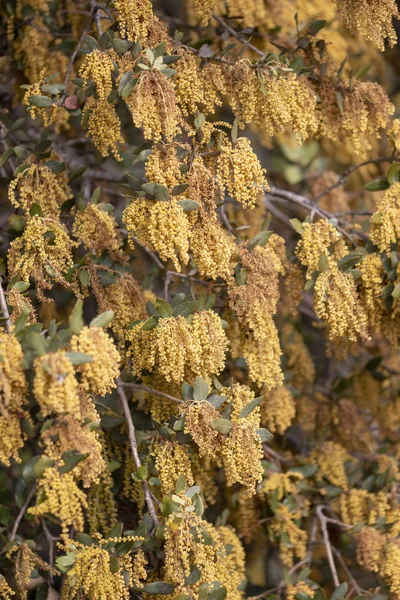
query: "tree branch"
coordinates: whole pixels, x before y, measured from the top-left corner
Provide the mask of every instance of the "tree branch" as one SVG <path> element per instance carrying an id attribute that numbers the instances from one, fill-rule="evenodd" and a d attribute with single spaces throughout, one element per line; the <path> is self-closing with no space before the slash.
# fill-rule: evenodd
<path id="1" fill-rule="evenodd" d="M 28 495 L 23 505 L 20 510 L 19 514 L 17 516 L 9 538 L 11 542 L 15 539 L 20 524 L 30 503 L 32 499 L 36 489 L 36 484 L 31 490 Z"/>
<path id="2" fill-rule="evenodd" d="M 117 390 L 124 412 L 128 427 L 128 433 L 131 451 L 135 465 L 138 470 L 141 466 L 141 463 L 138 451 L 135 433 L 135 429 L 130 412 L 128 400 L 124 389 L 124 385 L 119 376 L 116 380 L 117 386 Z M 159 527 L 159 522 L 149 488 L 147 481 L 143 481 L 142 485 L 143 485 L 144 494 L 149 513 L 155 526 Z"/>
<path id="3" fill-rule="evenodd" d="M 316 512 L 318 518 L 320 522 L 323 538 L 323 542 L 325 546 L 327 556 L 330 569 L 332 576 L 333 581 L 335 588 L 339 586 L 340 583 L 333 556 L 333 554 L 328 532 L 327 525 L 328 518 L 323 514 L 324 506 L 321 505 L 317 507 Z"/>
<path id="4" fill-rule="evenodd" d="M 160 391 L 151 387 L 145 385 L 133 383 L 129 383 L 121 382 L 123 387 L 128 387 L 133 389 L 140 390 L 153 394 L 157 396 L 163 397 L 171 401 L 178 403 L 183 404 L 182 400 L 166 393 Z"/>
<path id="5" fill-rule="evenodd" d="M 12 324 L 7 304 L 3 287 L 2 283 L 4 282 L 0 276 L 0 305 L 1 311 L 5 320 L 5 328 L 8 333 L 10 333 L 12 326 Z"/>

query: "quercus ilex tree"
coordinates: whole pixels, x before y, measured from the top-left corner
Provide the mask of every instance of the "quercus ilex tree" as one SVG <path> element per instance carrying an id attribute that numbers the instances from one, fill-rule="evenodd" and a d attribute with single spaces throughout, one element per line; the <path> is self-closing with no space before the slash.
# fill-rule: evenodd
<path id="1" fill-rule="evenodd" d="M 118 600 L 164 598 L 171 600 L 313 600 L 383 600 L 400 596 L 400 363 L 398 352 L 400 337 L 400 120 L 395 118 L 398 9 L 395 0 L 154 0 L 77 1 L 13 0 L 1 4 L 0 111 L 1 239 L 0 258 L 0 599 Z"/>

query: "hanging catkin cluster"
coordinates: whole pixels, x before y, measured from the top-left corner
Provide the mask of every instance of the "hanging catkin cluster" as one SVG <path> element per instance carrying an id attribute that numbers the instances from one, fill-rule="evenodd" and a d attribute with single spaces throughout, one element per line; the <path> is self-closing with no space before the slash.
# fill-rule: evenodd
<path id="1" fill-rule="evenodd" d="M 139 375 L 145 370 L 151 372 L 156 369 L 168 381 L 180 383 L 185 379 L 190 380 L 199 375 L 207 379 L 212 374 L 218 374 L 223 368 L 228 343 L 220 319 L 217 314 L 209 309 L 193 315 L 192 323 L 180 316 L 160 319 L 157 327 L 149 330 L 145 329 L 142 322 L 135 326 L 127 335 L 130 345 L 129 353 L 132 361 L 132 372 Z"/>

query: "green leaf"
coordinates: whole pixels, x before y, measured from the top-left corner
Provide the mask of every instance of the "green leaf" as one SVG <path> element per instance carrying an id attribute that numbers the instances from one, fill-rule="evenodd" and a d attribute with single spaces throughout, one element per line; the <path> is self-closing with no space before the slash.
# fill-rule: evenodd
<path id="1" fill-rule="evenodd" d="M 201 129 L 201 128 L 205 122 L 205 117 L 203 113 L 199 112 L 195 118 L 194 123 L 195 127 L 197 130 Z"/>
<path id="2" fill-rule="evenodd" d="M 35 479 L 39 479 L 43 474 L 46 469 L 52 467 L 54 464 L 54 460 L 48 457 L 40 457 L 34 465 L 33 469 L 34 477 Z"/>
<path id="3" fill-rule="evenodd" d="M 192 600 L 192 596 L 190 596 L 186 594 L 179 594 L 175 596 L 174 596 L 173 600 Z"/>
<path id="4" fill-rule="evenodd" d="M 232 422 L 227 419 L 222 418 L 218 418 L 211 421 L 210 424 L 213 429 L 223 434 L 227 434 L 231 431 L 232 427 Z"/>
<path id="5" fill-rule="evenodd" d="M 183 209 L 184 212 L 189 212 L 194 210 L 198 208 L 199 204 L 195 201 L 190 199 L 183 199 L 178 202 L 179 206 Z"/>
<path id="6" fill-rule="evenodd" d="M 245 418 L 250 415 L 253 410 L 260 404 L 263 399 L 263 395 L 255 398 L 246 404 L 242 409 L 239 414 L 239 418 Z"/>
<path id="7" fill-rule="evenodd" d="M 90 283 L 90 277 L 87 268 L 83 268 L 79 270 L 78 275 L 80 281 L 84 287 L 89 287 Z"/>
<path id="8" fill-rule="evenodd" d="M 331 597 L 331 600 L 342 600 L 346 594 L 348 590 L 348 584 L 349 583 L 345 582 L 341 584 L 334 590 L 334 591 Z"/>
<path id="9" fill-rule="evenodd" d="M 315 21 L 311 23 L 308 29 L 311 35 L 315 36 L 320 30 L 326 26 L 326 20 L 315 20 Z"/>
<path id="10" fill-rule="evenodd" d="M 24 293 L 25 291 L 29 289 L 30 285 L 29 283 L 21 281 L 17 282 L 11 287 L 17 289 L 20 293 Z"/>
<path id="11" fill-rule="evenodd" d="M 204 400 L 206 399 L 208 394 L 209 388 L 207 382 L 201 377 L 196 377 L 193 388 L 193 399 L 197 401 Z"/>
<path id="12" fill-rule="evenodd" d="M 27 120 L 25 117 L 23 117 L 18 119 L 12 124 L 12 125 L 9 130 L 9 132 L 13 132 L 19 129 L 20 129 L 26 124 Z"/>
<path id="13" fill-rule="evenodd" d="M 110 538 L 120 538 L 122 537 L 123 529 L 123 523 L 121 522 L 119 522 L 110 530 L 107 537 Z"/>
<path id="14" fill-rule="evenodd" d="M 371 68 L 370 64 L 369 66 L 362 67 L 356 74 L 355 77 L 357 79 L 362 79 L 368 72 Z"/>
<path id="15" fill-rule="evenodd" d="M 136 472 L 132 473 L 131 476 L 133 480 L 139 482 L 146 481 L 146 480 L 148 476 L 148 469 L 147 465 L 143 465 L 138 468 Z"/>
<path id="16" fill-rule="evenodd" d="M 118 38 L 114 38 L 112 41 L 112 45 L 115 51 L 119 54 L 124 54 L 132 45 L 132 43 L 127 40 L 125 40 Z"/>
<path id="17" fill-rule="evenodd" d="M 251 241 L 249 247 L 250 250 L 257 246 L 265 246 L 265 245 L 272 234 L 274 232 L 270 231 L 262 231 L 254 237 Z"/>
<path id="18" fill-rule="evenodd" d="M 353 267 L 362 260 L 362 256 L 358 253 L 351 253 L 338 260 L 338 266 L 341 271 L 345 272 Z"/>
<path id="19" fill-rule="evenodd" d="M 21 160 L 25 160 L 30 156 L 30 152 L 29 151 L 26 147 L 18 145 L 14 147 L 14 152 L 18 159 Z"/>
<path id="20" fill-rule="evenodd" d="M 215 590 L 214 590 L 208 594 L 208 600 L 223 600 L 226 598 L 227 594 L 227 590 L 225 586 L 222 586 Z"/>
<path id="21" fill-rule="evenodd" d="M 53 100 L 49 97 L 36 94 L 28 96 L 28 100 L 30 104 L 39 108 L 45 108 L 49 107 L 53 105 Z"/>
<path id="22" fill-rule="evenodd" d="M 395 182 L 399 182 L 400 180 L 400 167 L 398 163 L 397 162 L 393 162 L 388 171 L 387 175 L 387 179 L 390 184 L 392 184 Z"/>
<path id="23" fill-rule="evenodd" d="M 61 572 L 66 573 L 73 564 L 74 564 L 75 560 L 75 554 L 74 552 L 70 552 L 66 554 L 68 555 L 58 557 L 55 562 L 55 563 L 57 567 Z"/>
<path id="24" fill-rule="evenodd" d="M 213 394 L 207 398 L 207 401 L 213 406 L 217 409 L 219 409 L 223 404 L 226 400 L 226 396 L 218 395 Z"/>
<path id="25" fill-rule="evenodd" d="M 325 272 L 329 270 L 329 265 L 327 257 L 325 254 L 321 254 L 319 259 L 318 266 L 318 270 L 321 272 Z"/>
<path id="26" fill-rule="evenodd" d="M 365 185 L 364 184 L 364 189 L 372 192 L 384 190 L 389 189 L 390 185 L 386 178 L 378 178 L 376 179 L 371 181 Z"/>
<path id="27" fill-rule="evenodd" d="M 14 331 L 14 335 L 17 336 L 25 329 L 28 323 L 29 315 L 29 309 L 25 304 L 22 309 L 21 315 L 18 318 L 15 323 Z"/>
<path id="28" fill-rule="evenodd" d="M 77 366 L 88 363 L 93 362 L 94 358 L 92 356 L 79 352 L 67 351 L 69 352 L 65 352 L 65 355 L 74 366 Z"/>
<path id="29" fill-rule="evenodd" d="M 101 187 L 97 187 L 94 191 L 90 199 L 90 203 L 96 205 L 99 203 L 101 196 Z"/>
<path id="30" fill-rule="evenodd" d="M 238 118 L 235 118 L 232 128 L 231 133 L 231 137 L 233 144 L 235 144 L 237 140 L 238 136 L 238 130 L 239 122 Z"/>
<path id="31" fill-rule="evenodd" d="M 46 162 L 45 161 L 44 166 L 45 166 L 51 170 L 54 174 L 58 174 L 66 170 L 66 166 L 64 162 L 55 160 L 50 160 Z"/>
<path id="32" fill-rule="evenodd" d="M 296 218 L 292 219 L 290 219 L 290 222 L 293 228 L 297 233 L 301 235 L 304 233 L 304 229 L 302 223 Z"/>
<path id="33" fill-rule="evenodd" d="M 396 284 L 392 292 L 392 297 L 396 299 L 400 298 L 400 284 Z"/>
<path id="34" fill-rule="evenodd" d="M 189 185 L 186 183 L 182 184 L 180 184 L 173 187 L 172 192 L 172 196 L 175 196 L 180 195 L 186 191 L 188 189 Z"/>
<path id="35" fill-rule="evenodd" d="M 148 331 L 155 328 L 157 326 L 158 322 L 158 320 L 153 316 L 146 320 L 142 327 L 142 331 Z"/>
<path id="36" fill-rule="evenodd" d="M 88 47 L 93 50 L 100 49 L 100 47 L 97 41 L 93 37 L 89 35 L 85 35 L 84 40 Z"/>
<path id="37" fill-rule="evenodd" d="M 161 318 L 167 318 L 172 317 L 173 313 L 173 311 L 169 303 L 164 300 L 160 298 L 157 298 L 155 305 L 158 313 L 159 314 Z"/>
<path id="38" fill-rule="evenodd" d="M 154 594 L 167 595 L 173 592 L 174 588 L 173 584 L 161 581 L 156 581 L 158 582 L 154 582 L 144 585 L 144 591 L 149 594 Z"/>
<path id="39" fill-rule="evenodd" d="M 114 318 L 115 314 L 115 312 L 111 310 L 101 313 L 90 322 L 89 327 L 93 328 L 96 327 L 103 328 L 108 326 Z"/>
<path id="40" fill-rule="evenodd" d="M 268 429 L 264 428 L 259 428 L 258 430 L 257 428 L 257 433 L 260 437 L 262 442 L 264 443 L 268 443 L 269 442 L 273 439 L 273 435 Z"/>
<path id="41" fill-rule="evenodd" d="M 86 546 L 91 546 L 96 544 L 96 540 L 87 534 L 82 532 L 77 532 L 76 536 L 75 537 L 78 542 Z"/>
<path id="42" fill-rule="evenodd" d="M 71 450 L 62 454 L 62 459 L 65 464 L 59 468 L 59 472 L 63 474 L 70 472 L 76 466 L 81 462 L 87 458 L 88 454 L 80 454 L 73 450 Z"/>
<path id="43" fill-rule="evenodd" d="M 30 216 L 32 217 L 37 215 L 41 217 L 43 216 L 43 214 L 41 206 L 39 204 L 35 203 L 30 207 L 29 212 Z"/>
<path id="44" fill-rule="evenodd" d="M 14 153 L 14 149 L 11 147 L 9 148 L 7 148 L 3 153 L 0 158 L 0 167 L 3 167 L 9 159 L 13 154 Z"/>
<path id="45" fill-rule="evenodd" d="M 83 299 L 78 299 L 69 317 L 69 327 L 72 333 L 78 335 L 83 327 L 84 326 L 83 317 Z"/>
<path id="46" fill-rule="evenodd" d="M 343 115 L 344 113 L 344 111 L 343 94 L 341 91 L 337 92 L 336 91 L 336 96 L 337 104 L 339 108 L 341 114 Z"/>

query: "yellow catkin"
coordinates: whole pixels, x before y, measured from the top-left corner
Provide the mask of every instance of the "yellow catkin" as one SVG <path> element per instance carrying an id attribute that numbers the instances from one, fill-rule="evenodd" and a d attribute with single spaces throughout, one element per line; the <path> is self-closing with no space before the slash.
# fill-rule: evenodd
<path id="1" fill-rule="evenodd" d="M 178 106 L 174 88 L 170 80 L 157 70 L 149 70 L 140 75 L 138 82 L 132 94 L 124 99 L 131 113 L 135 126 L 143 130 L 143 134 L 145 138 L 153 141 L 158 142 L 164 137 L 167 141 L 171 142 L 179 130 L 180 118 L 180 112 Z"/>
<path id="2" fill-rule="evenodd" d="M 83 81 L 87 84 L 89 80 L 93 81 L 96 87 L 97 94 L 100 100 L 106 101 L 112 89 L 112 74 L 114 70 L 114 66 L 110 57 L 107 53 L 100 50 L 94 50 L 89 54 L 87 54 L 80 69 L 79 74 Z"/>
<path id="3" fill-rule="evenodd" d="M 258 159 L 252 150 L 250 141 L 246 138 L 240 137 L 234 144 L 226 143 L 222 146 L 218 159 L 217 174 L 218 180 L 221 186 L 226 188 L 230 196 L 242 204 L 243 207 L 255 207 L 259 193 L 263 194 L 265 190 L 269 189 L 265 176 L 265 172 L 262 168 Z"/>
<path id="4" fill-rule="evenodd" d="M 328 335 L 330 340 L 335 340 L 338 338 L 343 338 L 350 341 L 365 340 L 369 339 L 367 327 L 368 323 L 368 318 L 360 302 L 354 278 L 349 273 L 344 273 L 335 266 L 331 269 L 318 275 L 314 288 L 314 309 L 317 316 L 328 323 L 329 327 L 329 331 Z"/>
<path id="5" fill-rule="evenodd" d="M 181 163 L 177 154 L 177 147 L 173 144 L 158 144 L 154 145 L 146 162 L 145 170 L 148 181 L 151 182 L 166 186 L 171 189 L 183 181 L 183 177 L 180 170 Z"/>
<path id="6" fill-rule="evenodd" d="M 388 580 L 389 586 L 390 591 L 394 594 L 398 595 L 400 592 L 400 547 L 398 543 L 394 542 L 390 543 L 385 553 L 385 558 L 380 568 L 380 574 Z"/>
<path id="7" fill-rule="evenodd" d="M 42 218 L 36 215 L 29 222 L 23 234 L 11 243 L 8 258 L 8 267 L 11 278 L 17 276 L 22 280 L 28 282 L 31 277 L 35 280 L 38 297 L 41 301 L 45 301 L 44 290 L 52 289 L 53 279 L 68 289 L 75 286 L 66 280 L 65 275 L 74 264 L 72 250 L 74 245 L 69 236 L 67 229 L 57 220 L 50 217 Z"/>
<path id="8" fill-rule="evenodd" d="M 125 143 L 121 131 L 121 124 L 115 109 L 114 105 L 105 100 L 96 100 L 91 96 L 86 102 L 83 110 L 84 128 L 87 129 L 87 136 L 91 138 L 94 145 L 102 157 L 105 157 L 111 154 L 118 160 L 122 160 L 117 145 Z"/>
<path id="9" fill-rule="evenodd" d="M 282 241 L 280 237 L 274 235 L 269 238 L 267 246 L 256 246 L 251 252 L 242 247 L 239 254 L 242 267 L 245 271 L 246 281 L 245 285 L 231 285 L 229 289 L 231 306 L 238 319 L 242 337 L 241 350 L 248 366 L 250 379 L 260 386 L 264 384 L 268 390 L 282 383 L 283 378 L 280 364 L 281 350 L 278 334 L 273 318 L 279 296 L 279 275 L 284 269 L 282 262 L 274 246 Z"/>
<path id="10" fill-rule="evenodd" d="M 207 401 L 191 403 L 184 413 L 185 417 L 185 433 L 189 433 L 198 447 L 200 456 L 206 456 L 217 460 L 220 452 L 223 441 L 223 436 L 211 426 L 211 421 L 220 417 L 219 412 Z"/>
<path id="11" fill-rule="evenodd" d="M 241 417 L 241 410 L 254 399 L 254 393 L 246 386 L 236 384 L 231 388 L 222 388 L 221 393 L 227 396 L 227 400 L 232 403 L 231 421 L 233 425 L 231 430 L 224 440 L 222 451 L 222 459 L 228 486 L 239 483 L 245 486 L 249 496 L 255 493 L 257 484 L 262 480 L 263 472 L 261 461 L 264 455 L 261 439 L 257 431 L 260 426 L 260 410 L 257 406 L 247 417 Z"/>
<path id="12" fill-rule="evenodd" d="M 394 182 L 386 192 L 383 198 L 377 202 L 377 209 L 371 218 L 371 239 L 378 247 L 380 251 L 389 253 L 392 245 L 396 244 L 400 236 L 400 227 L 399 223 L 400 209 L 400 182 Z"/>
<path id="13" fill-rule="evenodd" d="M 148 38 L 148 28 L 153 14 L 151 0 L 115 0 L 114 5 L 117 12 L 117 18 L 119 25 L 121 36 L 128 39 L 131 42 L 135 42 L 139 40 L 142 42 Z"/>
<path id="14" fill-rule="evenodd" d="M 81 375 L 81 381 L 84 389 L 100 395 L 108 394 L 116 386 L 115 379 L 119 374 L 119 370 L 120 356 L 111 337 L 102 329 L 98 327 L 84 327 L 78 336 L 74 335 L 71 341 L 71 350 L 85 354 L 93 358 L 91 362 L 85 363 L 76 368 Z"/>
<path id="15" fill-rule="evenodd" d="M 289 566 L 293 565 L 294 556 L 301 560 L 306 556 L 307 546 L 307 532 L 302 530 L 297 523 L 300 515 L 295 512 L 290 512 L 289 508 L 285 505 L 281 504 L 276 513 L 276 518 L 271 525 L 272 530 L 279 540 L 280 555 L 281 559 L 285 565 Z M 285 543 L 283 533 L 290 544 Z"/>
<path id="16" fill-rule="evenodd" d="M 394 46 L 397 40 L 397 36 L 392 22 L 394 17 L 399 19 L 400 15 L 395 0 L 336 0 L 337 5 L 344 19 L 346 25 L 353 34 L 358 34 L 362 36 L 367 40 L 372 42 L 383 52 L 385 48 L 385 42 L 387 39 L 390 46 Z"/>
<path id="17" fill-rule="evenodd" d="M 312 451 L 310 455 L 310 462 L 319 466 L 318 477 L 321 479 L 325 479 L 334 486 L 340 487 L 345 490 L 347 490 L 349 486 L 344 464 L 347 461 L 351 458 L 346 449 L 339 444 L 336 444 L 332 442 L 325 442 L 323 445 Z"/>
<path id="18" fill-rule="evenodd" d="M 78 212 L 75 218 L 73 228 L 73 235 L 82 243 L 83 243 L 90 252 L 99 256 L 106 250 L 112 255 L 118 252 L 122 244 L 122 241 L 117 231 L 117 224 L 114 217 L 98 206 L 89 203 L 83 212 Z"/>
<path id="19" fill-rule="evenodd" d="M 54 413 L 68 414 L 75 415 L 80 413 L 80 403 L 78 391 L 78 383 L 75 377 L 74 367 L 63 351 L 60 351 L 52 354 L 46 354 L 36 359 L 34 364 L 35 370 L 34 386 L 33 387 L 35 397 L 44 416 Z"/>
<path id="20" fill-rule="evenodd" d="M 1 357 L 0 368 L 0 462 L 9 467 L 11 459 L 20 462 L 19 451 L 23 446 L 27 436 L 21 427 L 23 418 L 31 423 L 29 414 L 25 408 L 27 389 L 27 384 L 23 369 L 23 354 L 21 346 L 13 334 L 0 332 L 0 353 Z"/>
<path id="21" fill-rule="evenodd" d="M 86 455 L 85 459 L 77 464 L 71 471 L 76 479 L 81 480 L 84 487 L 90 487 L 91 484 L 99 482 L 100 474 L 106 469 L 106 465 L 102 455 L 102 448 L 97 431 L 90 429 L 88 425 L 82 425 L 74 416 L 66 415 L 65 417 L 57 419 L 56 423 L 50 427 L 42 434 L 40 442 L 44 450 L 44 454 L 55 461 L 61 461 L 63 454 L 73 450 L 79 454 Z"/>
<path id="22" fill-rule="evenodd" d="M 146 569 L 147 563 L 147 559 L 145 554 L 143 550 L 139 549 L 134 556 L 134 560 L 132 574 L 132 583 L 138 587 L 142 587 L 143 583 L 147 578 L 147 573 Z"/>
<path id="23" fill-rule="evenodd" d="M 10 308 L 10 314 L 11 320 L 14 324 L 24 311 L 28 314 L 28 323 L 32 324 L 37 322 L 37 317 L 35 309 L 30 298 L 28 296 L 21 294 L 15 286 L 7 294 L 7 303 Z"/>
<path id="24" fill-rule="evenodd" d="M 100 474 L 100 482 L 92 484 L 88 491 L 87 498 L 88 505 L 86 514 L 89 525 L 89 529 L 91 534 L 102 532 L 106 535 L 117 522 L 117 508 L 113 492 L 112 493 L 113 481 L 110 473 L 107 469 Z"/>
<path id="25" fill-rule="evenodd" d="M 122 574 L 122 564 L 116 572 L 110 570 L 110 554 L 102 548 L 93 546 L 79 548 L 76 554 L 74 563 L 72 567 L 68 572 L 63 587 L 61 596 L 62 600 L 70 600 L 81 597 L 82 591 L 88 600 L 108 600 L 112 598 L 116 600 L 128 600 L 129 596 L 128 588 L 125 585 L 124 578 Z"/>
<path id="26" fill-rule="evenodd" d="M 15 594 L 15 593 L 8 584 L 4 576 L 0 574 L 0 597 L 4 600 L 10 600 L 12 596 L 16 595 Z"/>
<path id="27" fill-rule="evenodd" d="M 123 219 L 128 231 L 136 235 L 140 243 L 157 252 L 163 261 L 171 260 L 176 270 L 181 272 L 181 262 L 184 266 L 189 260 L 189 239 L 190 231 L 188 218 L 175 198 L 167 202 L 136 199 L 124 210 Z"/>
<path id="28" fill-rule="evenodd" d="M 311 598 L 315 597 L 314 596 L 314 591 L 305 581 L 300 581 L 295 584 L 288 584 L 286 590 L 286 596 L 287 600 L 295 600 L 297 594 L 303 594 L 307 595 Z"/>
<path id="29" fill-rule="evenodd" d="M 386 540 L 386 536 L 378 530 L 371 527 L 364 527 L 357 536 L 357 560 L 359 564 L 370 571 L 379 572 L 382 564 L 384 552 L 383 551 Z"/>
<path id="30" fill-rule="evenodd" d="M 161 484 L 161 487 L 164 494 L 173 494 L 179 477 L 183 475 L 186 481 L 188 488 L 194 484 L 193 475 L 191 469 L 189 455 L 187 449 L 182 445 L 176 442 L 159 442 L 154 447 L 153 452 L 155 459 L 155 464 Z"/>
<path id="31" fill-rule="evenodd" d="M 146 318 L 145 303 L 143 293 L 135 279 L 128 274 L 124 274 L 118 279 L 117 283 L 101 288 L 101 291 L 95 291 L 100 313 L 110 310 L 113 310 L 115 314 L 114 318 L 110 326 L 119 338 L 125 339 L 127 326 L 131 323 Z"/>
<path id="32" fill-rule="evenodd" d="M 38 501 L 37 505 L 28 509 L 28 512 L 34 516 L 40 518 L 49 513 L 60 520 L 63 539 L 68 539 L 69 528 L 73 526 L 76 531 L 83 531 L 84 525 L 84 521 L 83 510 L 87 508 L 87 502 L 85 494 L 79 489 L 71 473 L 60 474 L 54 467 L 46 469 L 39 482 L 38 497 Z"/>
<path id="33" fill-rule="evenodd" d="M 41 571 L 45 572 L 52 575 L 56 573 L 54 569 L 35 553 L 25 542 L 11 549 L 11 554 L 15 554 L 15 581 L 18 593 L 18 597 L 22 600 L 28 600 L 28 590 L 32 572 L 35 567 Z"/>
<path id="34" fill-rule="evenodd" d="M 137 325 L 127 333 L 127 338 L 131 345 L 128 353 L 132 358 L 132 373 L 139 375 L 145 370 L 152 372 L 156 367 L 167 382 L 181 383 L 186 377 L 191 380 L 199 375 L 206 379 L 212 374 L 217 374 L 223 369 L 227 344 L 227 340 L 219 317 L 212 311 L 203 311 L 195 314 L 191 324 L 184 318 L 180 316 L 160 319 L 156 328 L 143 331 L 143 322 Z"/>
<path id="35" fill-rule="evenodd" d="M 66 177 L 64 172 L 56 174 L 49 168 L 44 165 L 36 164 L 32 164 L 28 169 L 18 174 L 10 184 L 8 193 L 10 202 L 15 206 L 24 210 L 28 219 L 29 217 L 29 212 L 33 205 L 38 204 L 44 216 L 56 216 L 59 214 L 61 205 L 71 196 L 71 191 L 68 186 Z"/>
<path id="36" fill-rule="evenodd" d="M 261 406 L 262 414 L 262 423 L 273 433 L 283 434 L 286 429 L 292 424 L 296 414 L 296 405 L 292 392 L 285 386 L 280 386 L 268 391 L 264 390 L 264 398 Z"/>

